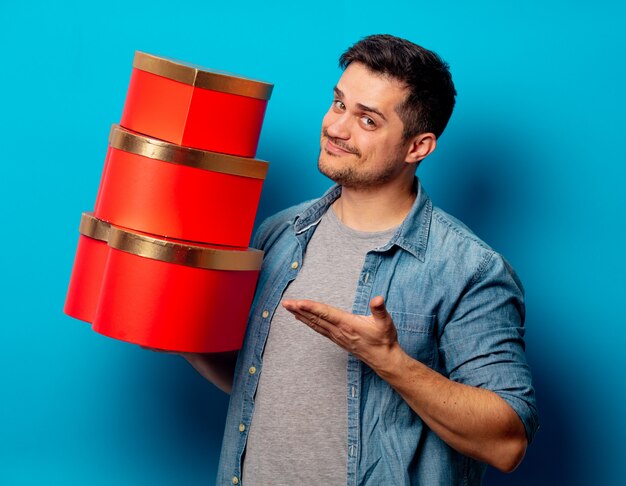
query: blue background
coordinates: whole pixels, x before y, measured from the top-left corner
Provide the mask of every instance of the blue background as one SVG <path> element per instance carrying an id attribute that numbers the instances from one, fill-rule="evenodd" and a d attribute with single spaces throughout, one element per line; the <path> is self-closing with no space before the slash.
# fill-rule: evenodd
<path id="1" fill-rule="evenodd" d="M 331 100 L 331 90 L 340 75 L 336 58 L 347 46 L 369 33 L 393 33 L 439 52 L 450 64 L 459 94 L 457 108 L 436 152 L 417 171 L 435 203 L 461 219 L 512 262 L 527 288 L 527 354 L 534 373 L 542 425 L 520 468 L 508 477 L 490 470 L 485 484 L 626 484 L 623 438 L 626 433 L 623 293 L 625 289 L 623 192 L 626 67 L 625 5 L 617 1 L 499 1 L 383 2 L 364 0 L 308 3 L 224 2 L 4 2 L 0 5 L 0 44 L 2 48 L 2 116 L 0 120 L 2 283 L 0 442 L 0 484 L 70 485 L 213 484 L 228 398 L 201 379 L 180 357 L 152 353 L 93 333 L 88 325 L 63 315 L 62 309 L 73 261 L 80 213 L 93 208 L 106 150 L 110 125 L 120 120 L 135 48 L 276 83 L 256 156 L 271 161 L 257 220 L 292 203 L 319 195 L 330 183 L 315 170 L 320 121 Z"/>

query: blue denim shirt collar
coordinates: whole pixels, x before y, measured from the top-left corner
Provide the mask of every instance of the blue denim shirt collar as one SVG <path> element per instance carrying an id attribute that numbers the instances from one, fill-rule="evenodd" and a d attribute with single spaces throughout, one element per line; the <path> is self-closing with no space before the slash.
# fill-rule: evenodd
<path id="1" fill-rule="evenodd" d="M 414 189 L 417 195 L 411 209 L 404 220 L 388 243 L 378 250 L 382 252 L 389 250 L 395 245 L 405 250 L 423 262 L 425 257 L 429 234 L 432 211 L 432 202 L 416 176 L 414 183 Z M 335 184 L 320 198 L 316 200 L 294 218 L 294 229 L 296 234 L 302 233 L 316 225 L 330 206 L 341 194 L 341 186 Z"/>

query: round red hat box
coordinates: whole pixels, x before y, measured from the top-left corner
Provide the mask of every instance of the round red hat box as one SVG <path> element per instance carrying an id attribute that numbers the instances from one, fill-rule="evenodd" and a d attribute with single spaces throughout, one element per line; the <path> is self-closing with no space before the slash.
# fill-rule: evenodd
<path id="1" fill-rule="evenodd" d="M 181 352 L 219 352 L 240 349 L 242 342 L 264 252 L 252 249 L 225 249 L 206 244 L 196 244 L 154 237 L 143 233 L 112 226 L 109 240 L 110 252 L 93 328 L 97 332 L 110 337 L 148 347 Z"/>
<path id="2" fill-rule="evenodd" d="M 271 95 L 273 85 L 231 74 L 202 68 L 188 63 L 136 51 L 134 59 L 132 73 L 120 125 L 129 129 L 183 146 L 247 157 L 255 156 L 267 102 Z"/>
<path id="3" fill-rule="evenodd" d="M 102 279 L 109 251 L 107 243 L 110 228 L 109 224 L 94 217 L 93 213 L 86 212 L 82 214 L 79 230 L 80 235 L 76 254 L 65 303 L 64 312 L 70 316 L 91 323 L 94 319 L 101 288 Z"/>
<path id="4" fill-rule="evenodd" d="M 249 244 L 264 180 L 269 163 L 259 160 L 215 153 L 182 147 L 135 133 L 113 124 L 110 137 L 110 145 L 96 202 L 95 213 L 97 217 L 116 225 L 170 238 L 246 248 Z"/>

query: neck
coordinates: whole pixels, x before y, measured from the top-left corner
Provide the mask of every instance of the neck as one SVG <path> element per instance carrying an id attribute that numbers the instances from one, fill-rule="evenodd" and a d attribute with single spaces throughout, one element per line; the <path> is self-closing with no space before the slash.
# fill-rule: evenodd
<path id="1" fill-rule="evenodd" d="M 342 194 L 332 205 L 334 212 L 343 224 L 355 230 L 369 232 L 383 231 L 400 225 L 410 210 L 415 200 L 416 195 L 413 190 L 413 178 L 400 184 L 396 184 L 364 189 L 342 187 Z"/>

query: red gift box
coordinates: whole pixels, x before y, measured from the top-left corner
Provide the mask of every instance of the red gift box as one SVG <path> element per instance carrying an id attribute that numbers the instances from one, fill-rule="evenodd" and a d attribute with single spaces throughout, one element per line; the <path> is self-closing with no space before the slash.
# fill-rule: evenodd
<path id="1" fill-rule="evenodd" d="M 150 136 L 184 146 L 248 157 L 255 156 L 267 103 L 274 85 L 230 74 L 202 68 L 191 64 L 136 51 L 125 105 L 120 124 L 124 127 Z"/>
<path id="2" fill-rule="evenodd" d="M 248 247 L 268 163 L 263 161 L 187 148 L 141 135 L 113 125 L 110 137 L 110 145 L 95 208 L 95 216 L 116 225 L 171 238 L 240 247 Z"/>
<path id="3" fill-rule="evenodd" d="M 80 236 L 63 312 L 70 316 L 88 322 L 93 322 L 97 306 L 102 280 L 109 251 L 107 243 L 110 228 L 109 224 L 94 217 L 92 213 L 83 213 L 79 229 Z"/>
<path id="4" fill-rule="evenodd" d="M 240 349 L 259 272 L 262 262 L 263 252 L 252 249 L 221 248 L 214 245 L 197 244 L 156 237 L 142 233 L 112 226 L 109 238 L 110 251 L 93 328 L 97 332 L 118 339 L 149 347 L 184 352 L 219 352 Z"/>

